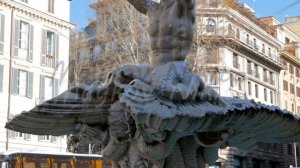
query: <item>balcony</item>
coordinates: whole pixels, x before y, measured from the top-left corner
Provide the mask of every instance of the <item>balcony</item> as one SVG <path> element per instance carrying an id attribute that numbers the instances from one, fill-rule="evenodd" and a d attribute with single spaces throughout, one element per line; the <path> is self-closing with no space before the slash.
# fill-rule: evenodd
<path id="1" fill-rule="evenodd" d="M 242 35 L 227 27 L 219 27 L 221 28 L 217 28 L 214 32 L 207 33 L 205 32 L 201 32 L 197 35 L 202 36 L 200 38 L 203 43 L 209 42 L 213 39 L 218 40 L 219 43 L 223 39 L 225 43 L 229 43 L 230 42 L 235 44 L 236 45 L 241 45 L 246 49 L 267 60 L 273 62 L 282 68 L 282 64 L 278 55 L 267 50 L 265 46 L 260 46 L 251 39 L 253 38 L 246 38 L 248 37 Z M 199 39 L 199 37 L 198 37 L 194 39 Z"/>

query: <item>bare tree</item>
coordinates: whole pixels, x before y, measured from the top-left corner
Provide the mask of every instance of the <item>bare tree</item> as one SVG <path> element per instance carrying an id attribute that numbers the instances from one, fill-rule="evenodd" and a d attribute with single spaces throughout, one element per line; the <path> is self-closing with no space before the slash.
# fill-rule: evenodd
<path id="1" fill-rule="evenodd" d="M 89 49 L 89 40 L 87 36 L 85 31 L 80 31 L 76 29 L 71 32 L 70 41 L 70 53 L 69 62 L 70 60 L 69 76 L 70 86 L 78 85 L 81 81 L 80 77 L 83 69 L 87 64 L 89 61 L 89 54 L 90 56 Z"/>
<path id="2" fill-rule="evenodd" d="M 126 0 L 102 0 L 91 5 L 95 11 L 97 20 L 96 33 L 97 44 L 100 49 L 98 55 L 99 59 L 93 61 L 88 63 L 89 70 L 84 72 L 84 76 L 88 76 L 90 78 L 84 82 L 96 81 L 95 80 L 103 81 L 108 73 L 114 68 L 119 67 L 125 64 L 139 64 L 148 63 L 150 52 L 149 39 L 146 28 L 148 27 L 147 23 L 148 23 L 147 17 L 133 10 Z M 211 6 L 220 6 L 220 2 L 213 4 L 206 2 L 206 0 L 202 0 L 201 2 L 197 2 L 197 8 L 201 8 L 201 12 L 197 12 L 197 20 L 195 26 L 195 30 L 194 43 L 189 53 L 187 61 L 193 71 L 202 75 L 206 70 L 207 65 L 208 66 L 220 64 L 222 60 L 219 55 L 219 48 L 230 43 L 228 39 L 233 33 L 224 24 L 221 28 L 219 24 L 221 17 L 217 18 L 202 8 L 210 9 Z M 207 18 L 214 18 L 216 23 L 209 22 Z"/>
<path id="3" fill-rule="evenodd" d="M 98 30 L 97 35 L 99 44 L 105 45 L 105 50 L 104 55 L 111 57 L 114 57 L 117 65 L 115 66 L 120 66 L 126 64 L 135 64 L 144 63 L 148 62 L 149 50 L 149 46 L 148 44 L 149 40 L 146 29 L 147 25 L 147 18 L 136 11 L 131 9 L 131 7 L 126 0 L 110 0 L 108 5 L 105 0 L 102 3 L 104 5 L 97 9 L 100 20 L 98 20 Z"/>

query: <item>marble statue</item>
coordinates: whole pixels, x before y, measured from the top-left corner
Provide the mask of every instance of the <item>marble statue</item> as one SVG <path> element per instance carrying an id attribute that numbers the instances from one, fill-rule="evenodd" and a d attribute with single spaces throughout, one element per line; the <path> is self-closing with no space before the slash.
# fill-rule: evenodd
<path id="1" fill-rule="evenodd" d="M 163 0 L 159 3 L 151 0 L 127 0 L 135 9 L 149 17 L 149 34 L 152 53 L 150 65 L 129 65 L 116 69 L 109 74 L 104 85 L 100 86 L 96 84 L 82 85 L 72 88 L 56 97 L 37 106 L 28 112 L 22 112 L 6 124 L 6 128 L 21 132 L 42 135 L 60 135 L 73 134 L 75 138 L 70 140 L 69 144 L 84 143 L 94 143 L 102 145 L 101 153 L 104 157 L 113 161 L 114 167 L 123 168 L 193 168 L 197 167 L 202 168 L 207 164 L 213 164 L 218 159 L 218 150 L 230 146 L 247 150 L 253 148 L 257 142 L 274 143 L 282 143 L 298 141 L 300 137 L 300 124 L 299 119 L 287 111 L 280 110 L 279 108 L 236 98 L 221 97 L 211 88 L 205 85 L 201 77 L 190 71 L 184 61 L 192 43 L 193 29 L 195 18 L 195 0 Z"/>

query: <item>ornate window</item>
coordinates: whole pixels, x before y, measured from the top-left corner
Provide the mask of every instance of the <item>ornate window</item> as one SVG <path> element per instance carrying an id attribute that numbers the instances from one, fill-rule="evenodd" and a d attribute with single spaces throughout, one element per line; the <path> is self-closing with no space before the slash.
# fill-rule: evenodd
<path id="1" fill-rule="evenodd" d="M 210 18 L 210 19 L 207 20 L 207 26 L 206 31 L 209 32 L 216 32 L 216 21 L 215 20 Z"/>

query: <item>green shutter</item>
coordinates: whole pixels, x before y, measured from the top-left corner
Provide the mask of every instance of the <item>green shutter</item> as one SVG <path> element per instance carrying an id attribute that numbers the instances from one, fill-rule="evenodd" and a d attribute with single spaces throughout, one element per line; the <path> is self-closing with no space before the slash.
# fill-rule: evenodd
<path id="1" fill-rule="evenodd" d="M 14 44 L 13 42 L 14 46 L 14 52 L 13 52 L 15 57 L 18 57 L 19 43 L 19 34 L 20 22 L 19 20 L 15 20 L 15 24 L 14 27 L 15 25 L 14 34 Z"/>
<path id="2" fill-rule="evenodd" d="M 4 66 L 2 65 L 0 65 L 0 92 L 3 92 L 3 78 L 4 70 Z"/>
<path id="3" fill-rule="evenodd" d="M 58 69 L 59 63 L 59 36 L 57 33 L 55 36 L 55 65 L 54 63 L 56 69 L 57 67 Z"/>
<path id="4" fill-rule="evenodd" d="M 17 69 L 12 69 L 12 79 L 13 77 L 12 86 L 12 94 L 18 94 L 19 93 L 18 86 L 18 82 L 19 70 Z"/>
<path id="5" fill-rule="evenodd" d="M 41 75 L 40 78 L 40 99 L 42 99 L 42 101 L 45 97 L 45 77 Z"/>
<path id="6" fill-rule="evenodd" d="M 30 98 L 33 98 L 33 72 L 28 72 L 27 75 L 28 73 L 27 78 L 27 85 L 26 96 Z"/>
<path id="7" fill-rule="evenodd" d="M 47 41 L 47 31 L 44 29 L 42 29 L 41 48 L 41 65 L 45 66 L 46 64 L 46 57 Z"/>
<path id="8" fill-rule="evenodd" d="M 29 44 L 28 57 L 28 61 L 32 62 L 33 60 L 33 49 L 34 35 L 34 26 L 32 25 L 30 25 L 29 38 Z"/>
<path id="9" fill-rule="evenodd" d="M 0 14 L 0 53 L 3 53 L 4 51 L 4 30 L 5 20 L 5 16 L 2 14 Z"/>

